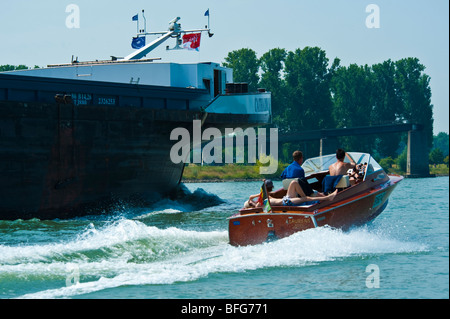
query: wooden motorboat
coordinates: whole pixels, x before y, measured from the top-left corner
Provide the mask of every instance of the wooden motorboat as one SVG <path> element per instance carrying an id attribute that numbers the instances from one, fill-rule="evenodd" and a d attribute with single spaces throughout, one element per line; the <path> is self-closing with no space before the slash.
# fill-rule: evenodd
<path id="1" fill-rule="evenodd" d="M 339 189 L 337 194 L 332 201 L 322 201 L 314 204 L 299 206 L 278 206 L 270 205 L 271 209 L 267 213 L 263 207 L 244 208 L 229 218 L 229 240 L 231 245 L 242 246 L 258 244 L 286 237 L 303 230 L 327 225 L 333 227 L 347 230 L 351 227 L 362 225 L 374 219 L 386 208 L 390 194 L 403 177 L 398 175 L 387 174 L 377 162 L 372 158 L 370 154 L 364 153 L 348 152 L 361 169 L 359 179 Z M 313 189 L 322 192 L 323 181 L 329 174 L 328 167 L 336 161 L 336 156 L 333 154 L 309 159 L 301 165 L 305 171 L 306 179 Z M 272 198 L 283 197 L 286 193 L 286 189 L 280 189 L 274 193 Z"/>

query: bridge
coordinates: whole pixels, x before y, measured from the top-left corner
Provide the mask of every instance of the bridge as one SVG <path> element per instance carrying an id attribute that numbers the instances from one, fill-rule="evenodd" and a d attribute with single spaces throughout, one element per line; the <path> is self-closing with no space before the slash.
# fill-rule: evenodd
<path id="1" fill-rule="evenodd" d="M 430 177 L 428 158 L 428 152 L 425 133 L 424 135 L 423 125 L 406 123 L 407 124 L 394 124 L 374 126 L 364 127 L 358 127 L 335 129 L 328 129 L 304 131 L 279 135 L 279 143 L 320 140 L 320 154 L 326 154 L 335 153 L 336 149 L 340 147 L 337 137 L 344 136 L 353 136 L 404 132 L 408 132 L 407 155 L 407 168 L 406 177 Z"/>

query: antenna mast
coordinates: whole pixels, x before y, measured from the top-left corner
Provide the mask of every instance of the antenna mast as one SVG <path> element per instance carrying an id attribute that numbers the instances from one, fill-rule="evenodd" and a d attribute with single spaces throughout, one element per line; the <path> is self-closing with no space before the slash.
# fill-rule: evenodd
<path id="1" fill-rule="evenodd" d="M 146 33 L 146 29 L 147 31 L 146 26 L 146 19 L 144 13 L 144 9 L 142 9 L 142 14 L 144 21 L 144 30 L 143 28 L 142 32 Z"/>
<path id="2" fill-rule="evenodd" d="M 169 22 L 169 27 L 167 31 L 151 32 L 146 32 L 146 26 L 144 26 L 144 30 L 140 30 L 137 36 L 160 35 L 160 37 L 150 43 L 128 55 L 122 60 L 134 60 L 143 58 L 145 56 L 150 52 L 170 38 L 176 38 L 176 42 L 175 46 L 171 49 L 167 46 L 167 50 L 183 49 L 179 46 L 182 44 L 181 35 L 188 33 L 200 32 L 207 31 L 210 38 L 214 34 L 210 32 L 209 23 L 209 11 L 208 13 L 208 26 L 202 29 L 182 30 L 181 26 L 178 22 L 180 19 L 180 17 L 176 17 Z M 146 23 L 145 16 L 144 17 L 145 24 Z M 145 10 L 142 10 L 143 15 Z"/>

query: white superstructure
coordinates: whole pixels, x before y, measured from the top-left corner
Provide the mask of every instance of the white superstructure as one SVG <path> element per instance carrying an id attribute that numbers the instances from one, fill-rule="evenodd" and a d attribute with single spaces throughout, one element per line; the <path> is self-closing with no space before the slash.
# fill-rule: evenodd
<path id="1" fill-rule="evenodd" d="M 102 62 L 85 64 L 71 63 L 73 64 L 54 66 L 45 68 L 13 71 L 16 75 L 24 75 L 84 80 L 149 85 L 190 88 L 208 89 L 217 80 L 221 82 L 220 92 L 224 92 L 226 82 L 233 82 L 232 69 L 222 67 L 217 63 L 189 63 L 181 64 L 150 61 L 151 62 Z M 213 78 L 216 71 L 216 79 Z"/>
<path id="2" fill-rule="evenodd" d="M 254 114 L 271 114 L 271 108 L 270 93 L 263 92 L 257 93 L 248 93 L 248 86 L 239 92 L 227 90 L 227 84 L 233 85 L 233 74 L 232 69 L 220 66 L 220 64 L 211 62 L 191 63 L 181 63 L 161 62 L 159 58 L 151 59 L 143 59 L 147 54 L 170 38 L 175 38 L 176 46 L 172 48 L 167 47 L 168 50 L 182 49 L 181 44 L 181 35 L 187 33 L 208 32 L 209 36 L 213 35 L 209 29 L 182 30 L 178 17 L 171 21 L 167 31 L 138 33 L 138 36 L 155 35 L 160 35 L 160 37 L 123 58 L 113 58 L 112 60 L 84 62 L 73 61 L 67 64 L 51 65 L 45 68 L 22 70 L 8 72 L 19 75 L 90 81 L 122 83 L 138 85 L 145 85 L 200 89 L 206 90 L 209 94 L 209 98 L 200 100 L 195 104 L 211 113 Z"/>

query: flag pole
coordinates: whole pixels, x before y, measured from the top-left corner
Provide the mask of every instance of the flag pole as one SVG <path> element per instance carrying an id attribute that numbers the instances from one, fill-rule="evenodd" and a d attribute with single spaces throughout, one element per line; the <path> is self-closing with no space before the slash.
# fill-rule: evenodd
<path id="1" fill-rule="evenodd" d="M 205 13 L 205 16 L 209 17 L 208 18 L 208 26 L 207 27 L 209 31 L 210 29 L 210 18 L 209 7 Z"/>
<path id="2" fill-rule="evenodd" d="M 266 179 L 263 179 L 263 182 L 264 190 L 267 196 L 267 200 L 270 207 L 271 209 L 270 198 L 268 191 L 267 193 L 266 183 Z"/>
<path id="3" fill-rule="evenodd" d="M 143 28 L 144 33 L 148 32 L 146 30 L 146 19 L 144 13 L 144 9 L 142 9 L 142 14 L 144 21 L 144 30 Z"/>
<path id="4" fill-rule="evenodd" d="M 137 25 L 137 36 L 139 33 L 139 19 L 138 14 L 134 17 L 137 17 L 135 21 L 136 21 Z"/>

